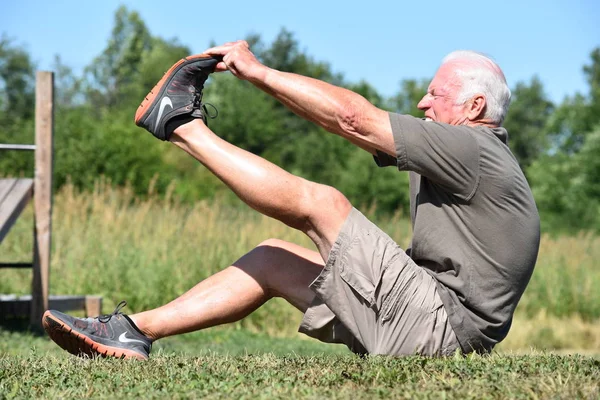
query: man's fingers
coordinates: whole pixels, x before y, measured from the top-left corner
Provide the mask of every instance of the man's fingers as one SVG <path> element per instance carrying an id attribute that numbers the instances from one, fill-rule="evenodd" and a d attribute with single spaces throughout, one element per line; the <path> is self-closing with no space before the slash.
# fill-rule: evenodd
<path id="1" fill-rule="evenodd" d="M 217 46 L 208 49 L 204 51 L 204 54 L 215 55 L 225 55 L 232 48 L 228 46 Z"/>
<path id="2" fill-rule="evenodd" d="M 249 44 L 244 40 L 240 40 L 233 42 L 228 42 L 222 45 L 213 47 L 208 49 L 204 52 L 205 54 L 216 55 L 224 55 L 231 51 L 235 47 L 240 45 L 246 48 L 249 48 Z"/>
<path id="3" fill-rule="evenodd" d="M 228 68 L 225 62 L 221 61 L 215 67 L 215 72 L 223 72 L 228 70 Z"/>

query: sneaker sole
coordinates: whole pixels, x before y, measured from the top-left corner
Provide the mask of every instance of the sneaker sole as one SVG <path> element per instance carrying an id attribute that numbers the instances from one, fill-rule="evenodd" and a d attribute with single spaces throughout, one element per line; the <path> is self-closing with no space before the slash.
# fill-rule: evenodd
<path id="1" fill-rule="evenodd" d="M 111 357 L 125 359 L 131 359 L 146 360 L 149 358 L 137 352 L 125 349 L 103 345 L 82 334 L 78 333 L 58 319 L 53 316 L 48 310 L 43 314 L 42 324 L 46 332 L 55 343 L 65 350 L 72 354 L 80 357 L 84 355 L 91 357 Z"/>
<path id="2" fill-rule="evenodd" d="M 186 57 L 176 63 L 165 73 L 161 79 L 147 95 L 138 108 L 134 119 L 137 126 L 139 122 L 148 116 L 152 110 L 152 106 L 157 96 L 161 94 L 164 90 L 165 85 L 164 84 L 174 73 L 177 70 L 185 63 L 197 60 L 198 59 L 207 59 L 214 58 L 213 56 L 206 54 L 199 54 Z"/>

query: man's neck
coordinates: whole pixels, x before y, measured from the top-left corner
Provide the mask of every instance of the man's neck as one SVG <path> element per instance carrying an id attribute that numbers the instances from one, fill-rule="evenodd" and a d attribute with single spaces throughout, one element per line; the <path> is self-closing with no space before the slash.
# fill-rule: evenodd
<path id="1" fill-rule="evenodd" d="M 475 127 L 481 126 L 491 128 L 496 128 L 501 126 L 487 119 L 482 119 L 480 120 L 474 121 L 470 121 L 465 125 Z"/>

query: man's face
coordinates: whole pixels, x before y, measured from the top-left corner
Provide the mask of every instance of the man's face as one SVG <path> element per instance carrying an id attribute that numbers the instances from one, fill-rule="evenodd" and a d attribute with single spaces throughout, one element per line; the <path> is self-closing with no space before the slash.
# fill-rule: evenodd
<path id="1" fill-rule="evenodd" d="M 453 125 L 461 125 L 468 121 L 466 113 L 467 105 L 456 105 L 456 99 L 460 89 L 452 75 L 454 66 L 451 62 L 442 65 L 439 69 L 428 87 L 428 92 L 418 104 L 417 107 L 425 112 L 425 117 L 433 121 L 445 123 Z"/>

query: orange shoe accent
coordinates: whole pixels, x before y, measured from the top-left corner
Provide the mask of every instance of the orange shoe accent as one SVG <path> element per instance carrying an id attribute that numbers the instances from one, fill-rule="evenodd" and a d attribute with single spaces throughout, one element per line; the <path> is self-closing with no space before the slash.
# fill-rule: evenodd
<path id="1" fill-rule="evenodd" d="M 98 356 L 105 357 L 112 357 L 124 359 L 129 359 L 148 360 L 141 354 L 130 350 L 103 345 L 94 341 L 88 337 L 73 330 L 59 320 L 53 317 L 49 311 L 45 311 L 42 320 L 42 324 L 44 328 L 53 341 L 62 348 L 70 353 L 78 356 L 87 355 L 91 357 Z"/>
<path id="2" fill-rule="evenodd" d="M 198 54 L 183 58 L 172 66 L 163 76 L 159 81 L 147 95 L 138 108 L 136 112 L 134 120 L 135 120 L 136 125 L 144 115 L 148 109 L 148 108 L 153 102 L 158 93 L 159 93 L 162 86 L 166 80 L 175 69 L 183 63 L 187 61 L 199 58 L 211 58 L 212 56 L 205 54 Z"/>

